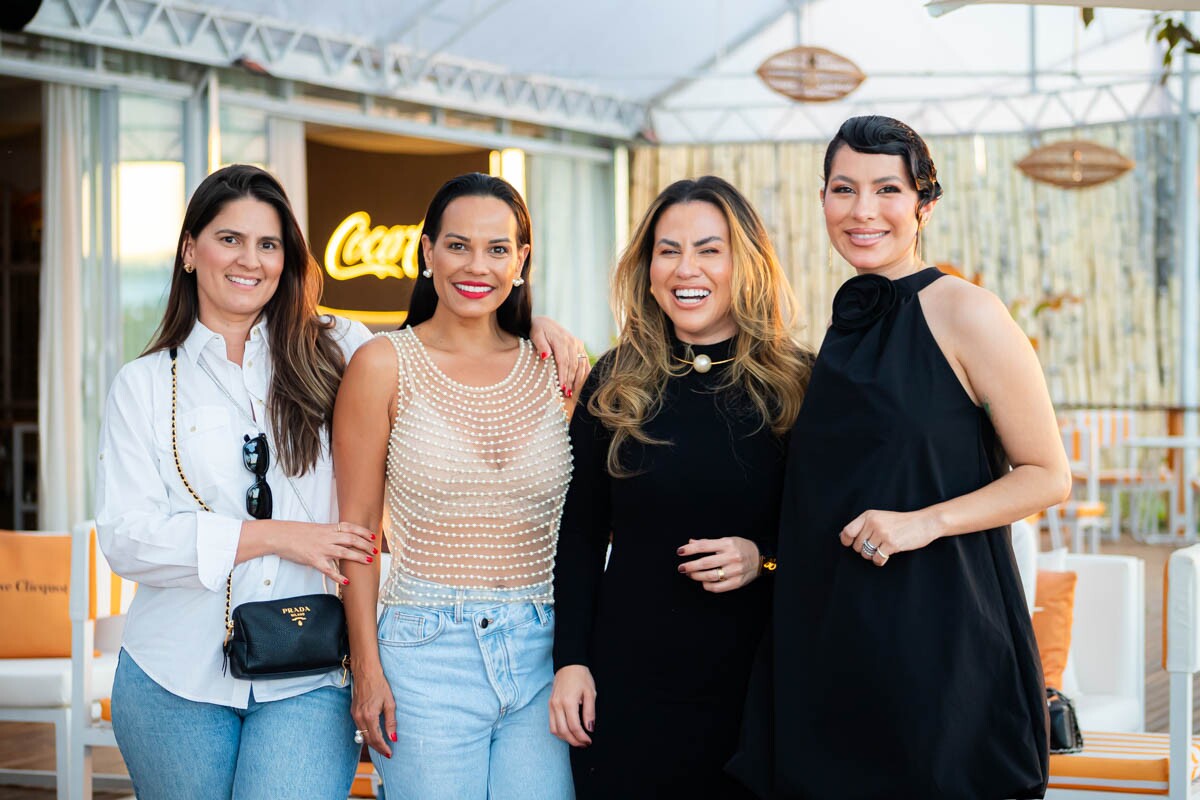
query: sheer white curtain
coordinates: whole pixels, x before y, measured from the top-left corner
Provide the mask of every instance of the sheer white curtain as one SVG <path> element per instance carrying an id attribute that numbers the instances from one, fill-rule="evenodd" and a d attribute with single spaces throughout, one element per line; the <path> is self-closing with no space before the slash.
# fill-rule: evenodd
<path id="1" fill-rule="evenodd" d="M 613 164 L 571 158 L 530 154 L 528 161 L 528 197 L 534 230 L 534 287 L 535 313 L 551 316 L 584 340 L 592 355 L 598 355 L 611 346 L 615 328 L 608 302 L 610 274 L 615 264 L 613 180 Z"/>
<path id="2" fill-rule="evenodd" d="M 84 439 L 82 280 L 83 259 L 82 198 L 86 89 L 48 83 L 44 89 L 45 135 L 44 225 L 40 291 L 39 367 L 39 527 L 44 530 L 70 531 L 70 526 L 86 518 L 86 471 Z"/>
<path id="3" fill-rule="evenodd" d="M 307 195 L 307 177 L 305 127 L 304 123 L 296 120 L 273 118 L 268 122 L 268 154 L 271 170 L 283 185 L 302 231 L 308 238 Z"/>

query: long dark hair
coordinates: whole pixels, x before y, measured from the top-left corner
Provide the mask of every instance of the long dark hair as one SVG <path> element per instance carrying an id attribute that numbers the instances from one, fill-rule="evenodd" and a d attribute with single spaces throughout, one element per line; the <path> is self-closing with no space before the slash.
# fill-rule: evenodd
<path id="1" fill-rule="evenodd" d="M 517 249 L 530 244 L 530 252 L 523 265 L 521 273 L 524 283 L 520 286 L 514 286 L 505 300 L 497 310 L 497 324 L 507 333 L 524 338 L 529 338 L 532 318 L 532 304 L 530 278 L 532 267 L 532 227 L 528 209 L 523 199 L 512 185 L 500 178 L 476 172 L 458 176 L 447 181 L 433 197 L 426 213 L 421 233 L 435 243 L 440 233 L 442 217 L 449 204 L 455 199 L 472 196 L 493 197 L 502 201 L 511 209 L 516 221 Z M 414 326 L 431 318 L 436 310 L 438 299 L 432 278 L 425 277 L 426 264 L 423 247 L 418 247 L 418 274 L 411 298 L 405 326 Z"/>
<path id="2" fill-rule="evenodd" d="M 302 475 L 314 466 L 322 449 L 321 430 L 332 431 L 332 416 L 335 394 L 345 367 L 345 358 L 330 334 L 334 321 L 316 316 L 322 285 L 320 269 L 312 257 L 284 190 L 273 176 L 256 166 L 237 164 L 215 171 L 200 184 L 188 204 L 178 240 L 170 290 L 164 317 L 143 355 L 182 345 L 198 320 L 199 298 L 196 275 L 183 269 L 183 248 L 189 236 L 194 240 L 230 202 L 249 197 L 274 207 L 282 227 L 284 265 L 276 290 L 261 312 L 267 321 L 273 373 L 266 403 L 281 465 L 289 475 Z"/>
<path id="3" fill-rule="evenodd" d="M 828 145 L 825 155 L 823 182 L 827 185 L 835 155 L 842 146 L 847 146 L 858 153 L 900 156 L 905 165 L 909 179 L 916 188 L 918 196 L 917 213 L 942 196 L 942 188 L 938 182 L 936 168 L 927 144 L 911 127 L 901 121 L 885 116 L 870 115 L 854 117 L 846 120 Z"/>

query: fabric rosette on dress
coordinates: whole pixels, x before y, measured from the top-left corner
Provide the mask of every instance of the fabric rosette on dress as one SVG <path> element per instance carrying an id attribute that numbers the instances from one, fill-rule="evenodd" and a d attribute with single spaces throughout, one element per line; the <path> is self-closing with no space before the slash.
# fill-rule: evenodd
<path id="1" fill-rule="evenodd" d="M 880 275 L 867 274 L 854 277 L 845 282 L 836 293 L 833 303 L 832 323 L 835 328 L 845 331 L 860 330 L 869 327 L 889 312 L 897 301 L 897 292 L 893 281 Z"/>

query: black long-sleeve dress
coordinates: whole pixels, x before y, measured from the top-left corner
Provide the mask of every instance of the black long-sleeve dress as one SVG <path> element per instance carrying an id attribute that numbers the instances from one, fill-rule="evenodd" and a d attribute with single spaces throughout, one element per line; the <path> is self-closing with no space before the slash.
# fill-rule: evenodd
<path id="1" fill-rule="evenodd" d="M 749 671 L 769 613 L 770 577 L 730 592 L 715 595 L 678 571 L 677 549 L 689 540 L 737 535 L 756 540 L 764 552 L 774 552 L 786 446 L 761 421 L 751 405 L 734 391 L 713 392 L 728 366 L 715 364 L 707 375 L 694 372 L 668 380 L 661 412 L 644 426 L 648 435 L 671 443 L 650 447 L 631 442 L 622 452 L 623 463 L 639 470 L 635 476 L 613 479 L 605 469 L 610 432 L 588 411 L 587 404 L 609 367 L 606 355 L 583 388 L 570 427 L 575 466 L 562 521 L 555 573 L 556 621 L 554 668 L 578 663 L 590 667 L 597 686 L 597 718 L 590 748 L 572 748 L 572 762 L 578 798 L 738 798 L 745 792 L 723 773 L 723 766 L 736 748 Z M 729 357 L 731 342 L 693 348 L 717 361 Z M 605 569 L 605 555 L 611 532 L 612 551 Z"/>
<path id="2" fill-rule="evenodd" d="M 838 541 L 842 528 L 867 509 L 913 511 L 966 494 L 999 478 L 1005 468 L 995 432 L 986 414 L 968 397 L 927 326 L 917 293 L 942 275 L 932 267 L 893 282 L 875 274 L 851 278 L 835 297 L 833 323 L 822 345 L 792 438 L 781 517 L 773 626 L 774 653 L 755 672 L 746 719 L 746 742 L 730 769 L 762 796 L 800 800 L 989 800 L 1043 797 L 1047 779 L 1047 716 L 1039 659 L 1006 527 L 942 538 L 919 550 L 895 554 L 880 568 Z"/>

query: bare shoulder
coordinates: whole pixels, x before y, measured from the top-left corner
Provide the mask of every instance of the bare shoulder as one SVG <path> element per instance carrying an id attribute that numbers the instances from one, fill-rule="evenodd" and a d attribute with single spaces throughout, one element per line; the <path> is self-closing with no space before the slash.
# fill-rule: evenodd
<path id="1" fill-rule="evenodd" d="M 930 324 L 956 337 L 995 336 L 1006 331 L 1016 331 L 1017 327 L 1007 308 L 997 295 L 986 289 L 954 276 L 948 275 L 935 281 L 920 293 L 922 308 Z"/>
<path id="2" fill-rule="evenodd" d="M 387 381 L 390 386 L 397 375 L 398 366 L 395 347 L 386 335 L 379 335 L 368 340 L 356 350 L 347 368 L 345 379 L 376 381 Z"/>

